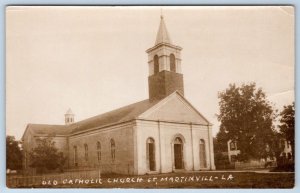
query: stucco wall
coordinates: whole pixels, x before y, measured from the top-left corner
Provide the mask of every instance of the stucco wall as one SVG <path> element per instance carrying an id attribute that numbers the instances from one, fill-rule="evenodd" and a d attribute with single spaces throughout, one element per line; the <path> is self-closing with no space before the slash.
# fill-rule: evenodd
<path id="1" fill-rule="evenodd" d="M 208 126 L 195 125 L 191 125 L 192 129 L 193 147 L 194 155 L 194 169 L 197 170 L 202 170 L 215 169 L 214 164 L 214 156 L 212 143 L 214 139 L 210 138 L 210 130 Z M 207 167 L 205 168 L 201 168 L 200 165 L 200 140 L 204 140 L 205 144 L 206 162 Z"/>
<path id="2" fill-rule="evenodd" d="M 130 125 L 120 126 L 116 126 L 104 129 L 100 129 L 94 132 L 90 132 L 70 137 L 69 140 L 69 162 L 70 168 L 77 169 L 100 168 L 102 173 L 110 173 L 133 174 L 134 169 L 133 166 L 134 165 L 133 161 L 133 126 L 131 123 Z M 78 167 L 75 167 L 74 162 L 74 146 L 77 146 L 78 156 Z M 110 140 L 114 138 L 115 144 L 115 160 L 112 159 L 111 145 Z M 98 163 L 97 152 L 97 144 L 98 140 L 101 144 L 101 159 Z M 88 161 L 85 160 L 85 153 L 84 144 L 88 144 Z"/>
<path id="3" fill-rule="evenodd" d="M 208 122 L 201 116 L 185 101 L 180 97 L 179 96 L 174 94 L 169 96 L 169 99 L 161 102 L 162 104 L 158 105 L 156 109 L 153 109 L 148 111 L 139 117 L 141 118 L 153 120 L 162 120 L 179 122 L 183 122 L 190 123 L 190 122 L 195 123 L 208 124 Z"/>
<path id="4" fill-rule="evenodd" d="M 146 142 L 149 137 L 153 138 L 155 141 L 156 172 L 166 173 L 171 172 L 175 169 L 174 162 L 174 149 L 173 142 L 176 137 L 180 137 L 183 141 L 183 151 L 184 169 L 188 171 L 195 170 L 202 170 L 215 169 L 210 165 L 213 165 L 213 148 L 211 144 L 212 139 L 209 139 L 209 130 L 207 126 L 203 126 L 187 124 L 171 123 L 162 122 L 154 121 L 143 121 L 139 120 L 141 121 L 137 121 L 136 131 L 137 141 L 137 150 L 136 148 L 137 156 L 137 173 L 141 175 L 149 172 L 149 168 L 147 164 L 146 146 Z M 204 139 L 205 143 L 206 154 L 207 168 L 200 168 L 200 148 L 199 150 L 200 143 L 200 139 Z M 159 142 L 161 143 L 159 146 Z"/>

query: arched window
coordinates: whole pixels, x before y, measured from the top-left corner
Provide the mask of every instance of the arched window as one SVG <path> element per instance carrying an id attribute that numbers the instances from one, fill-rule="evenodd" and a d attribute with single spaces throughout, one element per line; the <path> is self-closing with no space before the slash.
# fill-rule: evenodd
<path id="1" fill-rule="evenodd" d="M 99 163 L 101 159 L 101 144 L 98 140 L 97 145 L 97 159 Z"/>
<path id="2" fill-rule="evenodd" d="M 159 59 L 157 55 L 155 55 L 154 58 L 154 74 L 158 73 L 159 71 Z"/>
<path id="3" fill-rule="evenodd" d="M 86 161 L 88 161 L 88 145 L 86 144 L 84 144 L 85 160 Z"/>
<path id="4" fill-rule="evenodd" d="M 205 141 L 202 139 L 200 139 L 199 151 L 200 161 L 200 168 L 205 168 L 207 167 L 206 154 L 205 145 Z"/>
<path id="5" fill-rule="evenodd" d="M 74 151 L 74 165 L 77 166 L 78 166 L 78 153 L 77 146 L 75 146 L 73 147 Z"/>
<path id="6" fill-rule="evenodd" d="M 171 54 L 170 57 L 170 71 L 172 72 L 176 72 L 176 67 L 175 58 L 174 54 Z"/>
<path id="7" fill-rule="evenodd" d="M 155 163 L 155 142 L 153 138 L 148 138 L 146 142 L 147 144 L 146 143 L 146 148 L 147 164 L 150 171 L 155 171 L 156 164 Z"/>
<path id="8" fill-rule="evenodd" d="M 110 141 L 111 149 L 111 156 L 113 162 L 115 159 L 115 142 L 112 138 Z"/>

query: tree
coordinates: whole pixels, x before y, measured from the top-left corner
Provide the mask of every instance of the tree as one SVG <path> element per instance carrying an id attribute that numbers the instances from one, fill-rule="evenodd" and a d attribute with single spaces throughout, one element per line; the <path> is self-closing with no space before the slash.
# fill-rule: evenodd
<path id="1" fill-rule="evenodd" d="M 46 171 L 58 169 L 59 168 L 61 172 L 62 170 L 66 159 L 63 155 L 63 153 L 58 151 L 59 150 L 55 147 L 55 143 L 50 136 L 45 138 L 39 138 L 36 140 L 37 144 L 37 146 L 30 152 L 31 162 L 30 166 L 37 169 L 37 172 L 42 173 Z"/>
<path id="2" fill-rule="evenodd" d="M 275 114 L 271 105 L 267 100 L 265 94 L 261 88 L 257 89 L 255 83 L 248 84 L 244 84 L 239 87 L 234 84 L 230 84 L 228 89 L 218 94 L 219 100 L 220 112 L 217 119 L 221 122 L 220 131 L 217 136 L 217 140 L 222 142 L 226 146 L 228 140 L 233 140 L 237 142 L 239 149 L 241 153 L 239 157 L 243 160 L 258 159 L 266 156 L 272 152 L 272 145 L 275 139 L 276 133 L 274 129 L 273 122 L 275 118 Z"/>
<path id="3" fill-rule="evenodd" d="M 294 154 L 295 136 L 295 104 L 293 101 L 292 105 L 285 106 L 280 114 L 280 125 L 281 123 L 280 127 L 279 125 L 280 131 L 286 139 L 287 140 L 289 141 L 291 145 L 292 153 L 293 158 L 294 158 Z"/>
<path id="4" fill-rule="evenodd" d="M 21 145 L 20 141 L 15 140 L 15 137 L 13 136 L 6 136 L 6 165 L 7 169 L 15 170 L 19 170 L 22 169 L 22 154 Z"/>

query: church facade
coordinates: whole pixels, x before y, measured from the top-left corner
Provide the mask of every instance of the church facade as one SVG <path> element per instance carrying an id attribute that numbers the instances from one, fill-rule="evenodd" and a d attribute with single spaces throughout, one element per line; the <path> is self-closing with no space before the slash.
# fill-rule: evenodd
<path id="1" fill-rule="evenodd" d="M 67 159 L 65 168 L 71 170 L 81 170 L 97 168 L 103 173 L 115 173 L 135 175 L 143 175 L 149 173 L 166 173 L 180 171 L 215 170 L 212 131 L 212 125 L 206 118 L 185 99 L 184 94 L 183 74 L 181 72 L 181 52 L 182 48 L 173 44 L 168 33 L 163 17 L 161 16 L 160 24 L 156 39 L 155 45 L 147 50 L 149 71 L 148 81 L 149 89 L 149 98 L 145 100 L 84 120 L 75 123 L 73 113 L 70 109 L 65 115 L 65 125 L 28 124 L 22 138 L 23 142 L 24 156 L 23 166 L 25 171 L 31 170 L 29 153 L 36 145 L 36 139 L 51 136 L 56 146 L 64 155 Z"/>

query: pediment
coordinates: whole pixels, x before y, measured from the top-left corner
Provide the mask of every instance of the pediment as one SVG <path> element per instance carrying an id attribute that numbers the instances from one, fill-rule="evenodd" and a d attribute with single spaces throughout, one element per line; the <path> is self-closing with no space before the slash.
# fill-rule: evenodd
<path id="1" fill-rule="evenodd" d="M 177 92 L 175 92 L 170 95 L 164 99 L 159 102 L 155 105 L 140 115 L 138 118 L 142 119 L 153 120 L 159 120 L 164 121 L 177 122 L 194 123 L 203 124 L 207 125 L 210 124 L 208 120 L 198 111 L 182 96 Z"/>

